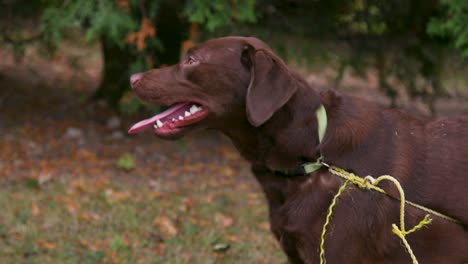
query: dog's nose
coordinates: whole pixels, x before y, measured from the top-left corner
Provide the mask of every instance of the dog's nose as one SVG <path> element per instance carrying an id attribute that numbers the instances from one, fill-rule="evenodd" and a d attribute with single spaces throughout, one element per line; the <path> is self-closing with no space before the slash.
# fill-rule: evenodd
<path id="1" fill-rule="evenodd" d="M 143 73 L 138 73 L 131 75 L 130 80 L 130 81 L 132 88 L 141 80 L 142 74 Z"/>

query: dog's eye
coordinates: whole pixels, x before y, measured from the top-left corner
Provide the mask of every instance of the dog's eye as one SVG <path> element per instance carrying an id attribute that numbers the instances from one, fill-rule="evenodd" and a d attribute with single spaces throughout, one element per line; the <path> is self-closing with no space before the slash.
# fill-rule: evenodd
<path id="1" fill-rule="evenodd" d="M 191 65 L 195 64 L 197 61 L 191 56 L 189 56 L 184 62 L 184 64 Z"/>

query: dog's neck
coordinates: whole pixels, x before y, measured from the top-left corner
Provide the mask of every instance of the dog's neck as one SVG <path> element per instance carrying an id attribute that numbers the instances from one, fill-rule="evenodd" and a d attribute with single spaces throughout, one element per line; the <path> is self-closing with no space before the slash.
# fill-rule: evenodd
<path id="1" fill-rule="evenodd" d="M 254 166 L 272 170 L 282 171 L 295 169 L 305 161 L 315 161 L 322 153 L 331 162 L 340 162 L 343 154 L 352 152 L 367 135 L 360 131 L 369 131 L 368 127 L 376 124 L 375 120 L 368 120 L 363 117 L 372 115 L 364 114 L 375 110 L 373 105 L 365 104 L 366 108 L 359 107 L 354 101 L 358 99 L 340 95 L 333 91 L 327 91 L 319 93 L 309 86 L 301 82 L 300 87 L 287 104 L 278 111 L 263 125 L 259 127 L 254 127 L 244 118 L 236 122 L 227 129 L 222 130 L 232 141 L 243 157 L 247 159 Z M 329 118 L 324 140 L 319 146 L 316 110 L 321 104 L 325 106 Z"/>
<path id="2" fill-rule="evenodd" d="M 249 161 L 255 166 L 263 166 L 271 170 L 279 170 L 292 169 L 305 160 L 310 160 L 318 157 L 319 153 L 316 148 L 318 144 L 317 124 L 315 112 L 322 102 L 319 95 L 316 91 L 305 84 L 301 83 L 300 87 L 287 104 L 275 113 L 266 123 L 259 127 L 254 127 L 248 122 L 246 118 L 243 118 L 227 129 L 221 131 L 230 138 L 243 157 Z"/>

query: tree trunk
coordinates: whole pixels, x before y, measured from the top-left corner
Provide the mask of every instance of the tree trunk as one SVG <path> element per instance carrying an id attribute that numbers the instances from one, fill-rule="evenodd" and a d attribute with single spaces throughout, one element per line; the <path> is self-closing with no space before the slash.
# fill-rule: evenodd
<path id="1" fill-rule="evenodd" d="M 129 66 L 133 58 L 132 57 L 127 50 L 121 48 L 114 43 L 110 43 L 104 39 L 101 39 L 104 67 L 102 73 L 102 79 L 99 87 L 91 98 L 94 100 L 104 99 L 112 108 L 117 108 L 120 100 L 126 90 L 130 87 L 129 80 L 129 73 L 130 75 Z"/>
<path id="2" fill-rule="evenodd" d="M 159 11 L 155 22 L 157 30 L 157 36 L 163 46 L 163 50 L 156 50 L 153 55 L 153 58 L 157 67 L 165 65 L 171 65 L 177 63 L 180 59 L 180 55 L 182 42 L 188 38 L 189 22 L 181 17 L 180 13 L 184 6 L 184 1 L 178 0 L 167 0 L 160 3 Z"/>

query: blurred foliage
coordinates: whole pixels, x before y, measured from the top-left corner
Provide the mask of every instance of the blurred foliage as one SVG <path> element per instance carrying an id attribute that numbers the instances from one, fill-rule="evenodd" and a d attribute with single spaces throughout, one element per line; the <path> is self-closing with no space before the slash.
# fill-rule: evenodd
<path id="1" fill-rule="evenodd" d="M 338 60 L 337 73 L 335 84 L 338 88 L 347 70 L 351 70 L 359 76 L 367 78 L 369 71 L 376 71 L 379 87 L 390 99 L 392 106 L 397 106 L 398 99 L 404 95 L 414 99 L 419 98 L 426 102 L 430 111 L 434 114 L 434 103 L 436 98 L 447 95 L 441 81 L 441 73 L 447 53 L 447 40 L 427 34 L 429 21 L 440 16 L 444 9 L 439 0 L 397 0 L 393 1 L 363 0 L 344 1 L 340 0 L 320 1 L 292 0 L 286 1 L 258 0 L 257 9 L 258 27 L 275 30 L 264 30 L 262 37 L 280 47 L 279 50 L 289 56 L 303 60 L 305 55 L 312 62 L 316 57 L 306 55 L 307 53 Z M 296 44 L 298 39 L 303 42 L 322 44 L 320 49 L 317 44 L 309 46 Z M 334 46 L 338 54 L 330 55 L 327 46 Z M 305 49 L 305 52 L 298 52 L 297 48 Z"/>
<path id="2" fill-rule="evenodd" d="M 343 61 L 342 70 L 348 65 L 360 72 L 364 72 L 363 67 L 371 66 L 377 70 L 380 88 L 390 98 L 392 106 L 396 106 L 399 93 L 404 92 L 412 98 L 420 98 L 426 102 L 432 114 L 434 115 L 434 99 L 445 94 L 444 88 L 441 84 L 440 76 L 443 59 L 443 51 L 437 40 L 429 37 L 426 32 L 428 22 L 432 16 L 436 15 L 440 7 L 438 1 L 425 1 L 421 0 L 384 2 L 376 0 L 355 0 L 344 19 L 340 21 L 347 30 L 343 35 L 353 51 L 349 57 Z M 404 85 L 405 91 L 397 90 L 400 85 Z M 391 81 L 392 77 L 395 81 Z"/>
<path id="3" fill-rule="evenodd" d="M 191 22 L 193 22 L 206 25 L 208 31 L 212 32 L 226 25 L 236 21 L 243 22 L 256 22 L 255 9 L 255 4 L 256 0 L 235 0 L 233 1 L 217 0 L 208 1 L 204 0 L 194 0 L 192 1 L 188 1 L 186 6 L 185 13 Z"/>
<path id="4" fill-rule="evenodd" d="M 439 17 L 434 17 L 430 22 L 428 26 L 428 30 L 429 34 L 437 36 L 445 37 L 449 37 L 453 38 L 455 47 L 460 50 L 465 58 L 468 58 L 468 1 L 462 0 L 442 0 L 443 14 Z"/>
<path id="5" fill-rule="evenodd" d="M 113 1 L 95 1 L 77 0 L 75 1 L 58 1 L 52 2 L 45 9 L 41 18 L 41 30 L 44 34 L 44 40 L 52 43 L 56 45 L 62 40 L 65 30 L 74 27 L 83 27 L 85 30 L 86 40 L 92 40 L 104 38 L 107 41 L 114 42 L 122 47 L 125 43 L 124 40 L 127 35 L 137 29 L 139 21 L 135 21 L 128 12 L 128 3 L 124 5 L 121 0 L 118 5 Z M 151 4 L 147 8 L 155 8 Z"/>
<path id="6" fill-rule="evenodd" d="M 87 41 L 100 41 L 105 62 L 102 83 L 93 98 L 104 98 L 109 104 L 126 112 L 135 112 L 140 105 L 130 100 L 122 100 L 129 88 L 128 77 L 132 73 L 178 62 L 181 53 L 201 39 L 230 34 L 255 35 L 267 41 L 285 58 L 301 63 L 313 61 L 316 56 L 338 60 L 335 86 L 339 86 L 345 72 L 349 69 L 363 77 L 371 70 L 376 70 L 380 89 L 390 98 L 392 106 L 397 106 L 398 99 L 403 93 L 411 98 L 420 98 L 426 102 L 433 113 L 436 98 L 447 95 L 441 81 L 441 74 L 451 38 L 456 46 L 468 57 L 468 32 L 466 28 L 468 3 L 462 0 L 396 0 L 392 1 L 370 0 L 332 0 L 326 1 L 292 0 L 160 0 L 154 1 L 132 0 L 73 1 L 55 0 L 43 0 L 30 3 L 24 0 L 10 1 L 0 12 L 4 17 L 19 21 L 34 14 L 40 17 L 39 32 L 41 40 L 52 50 L 67 36 L 68 32 L 81 32 Z M 11 35 L 7 33 L 2 39 L 13 42 L 19 58 L 24 51 L 24 37 Z M 325 43 L 339 44 L 339 54 L 331 54 Z M 16 28 L 9 23 L 9 29 Z"/>
<path id="7" fill-rule="evenodd" d="M 138 1 L 122 0 L 116 1 L 110 0 L 98 1 L 77 0 L 73 1 L 53 1 L 48 4 L 41 17 L 41 31 L 43 35 L 43 40 L 51 47 L 56 47 L 71 29 L 81 30 L 87 41 L 97 41 L 101 44 L 104 62 L 103 76 L 101 84 L 95 94 L 94 99 L 104 99 L 112 106 L 117 107 L 122 97 L 129 88 L 128 77 L 132 73 L 145 70 L 153 66 L 152 54 L 158 51 L 162 51 L 162 43 L 156 36 L 156 20 L 160 5 L 162 1 Z M 134 105 L 132 109 L 137 109 Z"/>
<path id="8" fill-rule="evenodd" d="M 112 106 L 118 108 L 121 99 L 129 88 L 128 77 L 133 73 L 142 71 L 163 65 L 176 63 L 179 59 L 181 50 L 193 44 L 198 32 L 192 29 L 194 24 L 201 25 L 209 31 L 213 31 L 228 24 L 232 25 L 245 22 L 255 22 L 255 0 L 218 0 L 214 1 L 200 0 L 191 1 L 179 0 L 160 0 L 156 1 L 130 0 L 105 0 L 99 1 L 77 0 L 70 1 L 60 0 L 43 0 L 33 2 L 21 0 L 6 2 L 0 14 L 15 18 L 18 23 L 11 25 L 5 22 L 1 25 L 8 25 L 14 32 L 20 22 L 33 15 L 40 17 L 37 32 L 40 40 L 52 53 L 61 42 L 71 34 L 82 33 L 86 40 L 100 42 L 104 61 L 104 65 L 102 82 L 93 99 L 104 99 Z M 10 41 L 19 57 L 24 54 L 24 44 L 23 37 L 16 37 L 10 38 L 7 32 L 2 39 Z M 139 107 L 133 103 L 119 108 L 127 112 L 135 111 Z"/>

